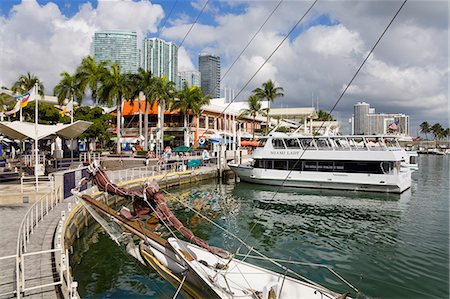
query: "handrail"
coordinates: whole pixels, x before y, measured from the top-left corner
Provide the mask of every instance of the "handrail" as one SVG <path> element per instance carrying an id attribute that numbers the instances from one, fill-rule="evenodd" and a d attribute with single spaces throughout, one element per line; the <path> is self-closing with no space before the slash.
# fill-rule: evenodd
<path id="1" fill-rule="evenodd" d="M 30 235 L 38 225 L 45 215 L 49 213 L 59 201 L 57 195 L 61 189 L 56 190 L 52 187 L 49 192 L 45 194 L 30 207 L 23 218 L 19 227 L 16 250 L 16 294 L 17 298 L 20 298 L 23 285 L 20 283 L 24 281 L 23 265 L 22 263 L 24 254 L 27 250 L 27 244 L 29 241 Z"/>
<path id="2" fill-rule="evenodd" d="M 26 185 L 30 185 L 34 186 L 34 189 L 36 189 L 36 178 L 37 177 L 33 176 L 28 177 L 23 175 L 20 177 L 21 187 L 21 193 L 23 193 Z M 51 187 L 52 190 L 54 187 L 54 177 L 49 175 L 50 176 L 38 176 L 38 184 L 41 182 L 49 182 L 49 184 L 43 186 L 50 187 Z"/>

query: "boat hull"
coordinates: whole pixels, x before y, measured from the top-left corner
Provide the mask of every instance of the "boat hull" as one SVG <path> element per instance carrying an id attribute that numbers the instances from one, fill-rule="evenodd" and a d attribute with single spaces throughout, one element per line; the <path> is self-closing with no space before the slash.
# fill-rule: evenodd
<path id="1" fill-rule="evenodd" d="M 267 169 L 259 169 L 245 165 L 229 164 L 230 169 L 243 181 L 253 183 L 280 186 L 306 188 L 345 190 L 375 192 L 401 193 L 410 188 L 411 184 L 411 172 L 407 169 L 396 175 L 375 174 L 355 173 L 336 173 L 330 172 L 294 171 Z"/>

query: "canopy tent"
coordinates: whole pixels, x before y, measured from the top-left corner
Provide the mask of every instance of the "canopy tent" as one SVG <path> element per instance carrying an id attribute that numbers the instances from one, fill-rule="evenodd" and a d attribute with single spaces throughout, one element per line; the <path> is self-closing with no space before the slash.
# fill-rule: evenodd
<path id="1" fill-rule="evenodd" d="M 74 139 L 81 135 L 84 131 L 88 129 L 92 122 L 79 120 L 71 124 L 65 124 L 49 125 L 37 124 L 37 140 L 47 137 L 51 135 L 56 135 L 66 139 Z M 23 122 L 17 121 L 12 122 L 0 122 L 0 133 L 10 138 L 19 140 L 23 140 L 28 138 L 35 139 L 36 137 L 35 127 L 35 123 Z"/>

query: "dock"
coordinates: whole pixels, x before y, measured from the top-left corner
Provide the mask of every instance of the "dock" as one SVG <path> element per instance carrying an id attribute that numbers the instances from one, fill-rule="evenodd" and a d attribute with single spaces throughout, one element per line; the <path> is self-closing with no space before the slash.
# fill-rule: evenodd
<path id="1" fill-rule="evenodd" d="M 84 209 L 74 196 L 65 197 L 63 190 L 68 188 L 57 184 L 62 180 L 55 179 L 53 187 L 40 189 L 40 193 L 32 192 L 21 193 L 20 184 L 11 184 L 7 186 L 9 192 L 0 194 L 0 224 L 2 228 L 2 237 L 0 241 L 0 298 L 75 298 L 79 296 L 75 289 L 77 285 L 71 277 L 69 256 L 68 252 L 72 249 L 71 244 L 78 236 L 82 225 L 87 223 L 86 219 L 80 221 L 80 216 L 70 212 L 77 210 Z M 184 171 L 178 171 L 178 169 L 158 169 L 158 166 L 142 167 L 109 171 L 108 174 L 114 183 L 131 188 L 135 188 L 146 182 L 155 181 L 159 183 L 162 188 L 192 183 L 217 176 L 217 169 L 215 165 Z M 28 202 L 13 201 L 8 194 L 20 194 L 20 199 L 27 198 Z M 83 192 L 101 194 L 94 186 Z M 90 217 L 89 213 L 83 213 L 84 217 Z"/>

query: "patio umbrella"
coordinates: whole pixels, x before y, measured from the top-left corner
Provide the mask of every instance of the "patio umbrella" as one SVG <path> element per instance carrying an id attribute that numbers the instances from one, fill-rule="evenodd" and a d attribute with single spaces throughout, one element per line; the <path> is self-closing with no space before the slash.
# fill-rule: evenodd
<path id="1" fill-rule="evenodd" d="M 172 151 L 173 152 L 191 152 L 193 151 L 191 147 L 185 146 L 177 146 L 179 147 L 175 147 Z"/>

